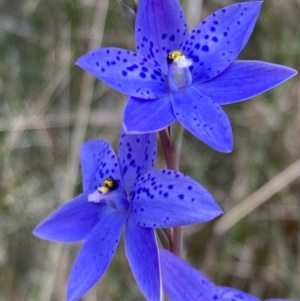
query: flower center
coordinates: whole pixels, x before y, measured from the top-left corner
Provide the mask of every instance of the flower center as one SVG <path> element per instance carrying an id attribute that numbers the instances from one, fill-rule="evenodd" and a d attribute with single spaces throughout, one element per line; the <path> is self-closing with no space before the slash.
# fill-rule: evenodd
<path id="1" fill-rule="evenodd" d="M 181 51 L 177 50 L 173 51 L 168 54 L 167 59 L 169 67 L 168 74 L 168 81 L 170 89 L 172 92 L 176 92 L 183 89 L 187 87 L 191 84 L 192 80 L 192 77 L 189 68 L 192 64 L 193 63 L 191 59 L 187 58 Z"/>
<path id="2" fill-rule="evenodd" d="M 114 190 L 118 188 L 119 185 L 117 181 L 112 178 L 105 178 L 103 182 L 103 186 L 98 187 L 98 191 L 102 192 L 103 193 L 107 193 Z"/>
<path id="3" fill-rule="evenodd" d="M 107 178 L 103 180 L 103 185 L 98 187 L 97 189 L 88 195 L 88 201 L 91 202 L 99 203 L 103 198 L 102 199 L 103 194 L 107 194 L 107 193 L 117 189 L 119 187 L 119 183 L 114 179 L 112 178 Z"/>

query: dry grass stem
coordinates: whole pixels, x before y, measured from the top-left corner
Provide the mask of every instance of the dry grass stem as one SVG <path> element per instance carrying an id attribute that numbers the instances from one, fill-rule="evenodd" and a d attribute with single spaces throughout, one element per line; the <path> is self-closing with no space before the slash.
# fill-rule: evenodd
<path id="1" fill-rule="evenodd" d="M 251 213 L 256 209 L 263 204 L 271 197 L 286 187 L 292 182 L 300 176 L 300 159 L 299 159 L 288 167 L 259 189 L 252 194 L 239 204 L 223 215 L 218 221 L 215 226 L 215 232 L 220 235 L 224 235 L 224 234 L 238 223 L 241 219 L 245 217 Z"/>

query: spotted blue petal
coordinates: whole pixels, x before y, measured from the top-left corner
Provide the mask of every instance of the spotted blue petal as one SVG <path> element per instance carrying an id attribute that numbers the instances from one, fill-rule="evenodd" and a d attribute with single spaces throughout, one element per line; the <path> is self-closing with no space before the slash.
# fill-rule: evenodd
<path id="1" fill-rule="evenodd" d="M 114 210 L 104 218 L 97 225 L 90 234 L 77 257 L 70 274 L 68 282 L 67 297 L 67 301 L 77 301 L 89 290 L 95 285 L 105 272 L 109 265 L 114 255 L 119 241 L 122 229 L 127 217 L 127 214 L 121 214 L 115 210 Z"/>
<path id="2" fill-rule="evenodd" d="M 131 214 L 138 225 L 145 227 L 161 228 L 166 227 L 172 227 L 204 222 L 211 220 L 223 212 L 210 193 L 196 181 L 184 174 L 176 171 L 166 170 L 162 170 L 156 170 L 143 176 L 136 181 L 130 196 L 130 208 Z"/>
<path id="3" fill-rule="evenodd" d="M 96 77 L 100 79 L 113 88 L 127 95 L 137 97 L 144 99 L 151 99 L 160 97 L 168 94 L 167 80 L 160 67 L 152 61 L 136 53 L 117 48 L 101 48 L 89 52 L 78 59 L 76 64 Z"/>
<path id="4" fill-rule="evenodd" d="M 285 66 L 263 62 L 257 61 L 236 61 L 229 66 L 224 72 L 210 81 L 197 85 L 196 88 L 201 92 L 215 101 L 219 104 L 228 104 L 248 99 L 275 87 L 297 74 L 297 71 L 291 68 Z"/>
<path id="5" fill-rule="evenodd" d="M 247 42 L 252 32 L 258 16 L 262 2 L 256 1 L 254 2 L 247 2 L 234 4 L 217 11 L 205 19 L 192 31 L 190 36 L 184 43 L 181 48 L 184 53 L 193 60 L 194 63 L 191 69 L 193 79 L 193 83 L 200 83 L 212 79 L 224 71 L 236 58 Z"/>
<path id="6" fill-rule="evenodd" d="M 254 296 L 234 288 L 228 287 L 219 286 L 217 292 L 219 299 L 223 301 L 261 301 L 260 299 Z"/>
<path id="7" fill-rule="evenodd" d="M 82 174 L 83 191 L 87 195 L 94 192 L 97 188 L 103 184 L 103 180 L 108 177 L 111 177 L 118 181 L 121 185 L 122 179 L 120 171 L 118 159 L 111 145 L 107 141 L 98 139 L 94 139 L 83 143 L 80 149 L 80 159 Z"/>
<path id="8" fill-rule="evenodd" d="M 157 147 L 156 134 L 154 133 L 142 135 L 127 135 L 122 131 L 120 136 L 119 147 L 119 160 L 123 178 L 124 186 L 129 194 L 131 190 L 133 185 L 137 178 L 144 174 L 149 172 L 153 169 L 156 159 Z"/>
<path id="9" fill-rule="evenodd" d="M 184 13 L 178 0 L 144 0 L 139 2 L 139 5 L 136 22 L 135 31 L 136 46 L 137 52 L 148 58 L 157 62 L 165 74 L 167 74 L 168 67 L 167 62 L 167 56 L 170 51 L 178 50 L 188 33 L 187 25 L 185 19 Z"/>
<path id="10" fill-rule="evenodd" d="M 191 266 L 186 262 L 172 253 L 164 249 L 159 249 L 160 254 L 162 274 L 162 278 L 164 290 L 170 301 L 224 301 L 223 299 L 219 299 L 217 293 L 216 295 L 217 287 L 210 280 L 197 270 Z"/>
<path id="11" fill-rule="evenodd" d="M 126 255 L 132 271 L 138 285 L 148 301 L 162 301 L 163 297 L 160 273 L 160 265 L 157 244 L 154 229 L 139 227 L 136 223 L 130 216 L 126 222 L 125 239 L 125 245 Z"/>
<path id="12" fill-rule="evenodd" d="M 260 299 L 252 295 L 237 289 L 229 287 L 217 286 L 206 277 L 202 273 L 191 266 L 186 262 L 172 253 L 164 249 L 159 249 L 160 254 L 162 274 L 162 278 L 164 290 L 170 301 L 187 301 L 185 300 L 194 301 L 261 301 Z M 294 300 L 276 299 L 269 299 L 265 301 L 292 301 Z"/>
<path id="13" fill-rule="evenodd" d="M 190 132 L 200 140 L 207 144 L 214 149 L 226 153 L 231 151 L 233 147 L 233 140 L 230 122 L 226 114 L 219 105 L 209 98 L 193 87 L 191 87 L 183 92 L 172 94 L 172 102 L 174 113 L 178 121 Z"/>
<path id="14" fill-rule="evenodd" d="M 173 123 L 176 119 L 174 114 L 169 95 L 157 99 L 149 100 L 145 100 L 137 98 L 129 98 L 124 110 L 123 119 L 123 124 L 124 130 L 128 133 L 134 134 L 143 133 L 156 132 L 161 130 L 167 127 Z"/>
<path id="15" fill-rule="evenodd" d="M 36 227 L 33 232 L 34 235 L 42 239 L 61 242 L 70 243 L 84 240 L 102 218 L 111 210 L 107 205 L 103 204 L 96 205 L 87 201 L 87 196 L 82 194 L 81 194 L 63 205 L 53 212 Z"/>

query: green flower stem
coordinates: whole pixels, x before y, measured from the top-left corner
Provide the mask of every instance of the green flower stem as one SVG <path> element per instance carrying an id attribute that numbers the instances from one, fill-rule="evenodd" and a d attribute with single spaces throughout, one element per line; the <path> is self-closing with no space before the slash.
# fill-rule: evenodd
<path id="1" fill-rule="evenodd" d="M 179 133 L 176 137 L 176 143 L 173 144 L 170 137 L 171 131 L 170 127 L 166 129 L 159 132 L 161 142 L 164 153 L 166 164 L 166 165 L 168 169 L 179 170 L 179 166 L 178 151 L 179 145 L 178 141 L 181 141 L 180 135 L 182 135 L 182 131 L 180 130 L 179 129 Z M 170 243 L 171 248 L 170 252 L 171 251 L 175 254 L 181 257 L 183 245 L 183 231 L 182 227 L 174 227 L 173 230 L 173 239 L 172 243 Z"/>

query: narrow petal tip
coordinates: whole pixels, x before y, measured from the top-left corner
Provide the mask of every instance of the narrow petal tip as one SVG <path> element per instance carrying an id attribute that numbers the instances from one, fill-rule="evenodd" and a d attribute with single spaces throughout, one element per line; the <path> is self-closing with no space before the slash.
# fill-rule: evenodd
<path id="1" fill-rule="evenodd" d="M 32 232 L 33 235 L 39 238 L 43 238 L 42 235 L 42 233 L 40 233 L 40 224 L 34 228 Z"/>
<path id="2" fill-rule="evenodd" d="M 83 69 L 84 69 L 84 67 L 86 59 L 86 54 L 81 56 L 75 61 L 75 62 L 74 64 L 79 67 Z"/>
<path id="3" fill-rule="evenodd" d="M 216 144 L 215 146 L 211 145 L 211 147 L 217 151 L 224 153 L 231 153 L 233 150 L 233 139 L 231 136 L 231 139 L 227 141 L 223 142 L 223 144 Z"/>
<path id="4" fill-rule="evenodd" d="M 298 73 L 298 71 L 297 70 L 290 67 L 286 67 L 287 74 L 287 78 L 286 80 L 287 80 L 297 75 Z"/>
<path id="5" fill-rule="evenodd" d="M 32 232 L 34 236 L 35 236 L 41 239 L 46 240 L 52 241 L 56 241 L 52 234 L 54 234 L 51 232 L 55 232 L 55 227 L 54 227 L 50 224 L 49 224 L 47 220 L 44 220 L 38 224 L 34 229 Z"/>

